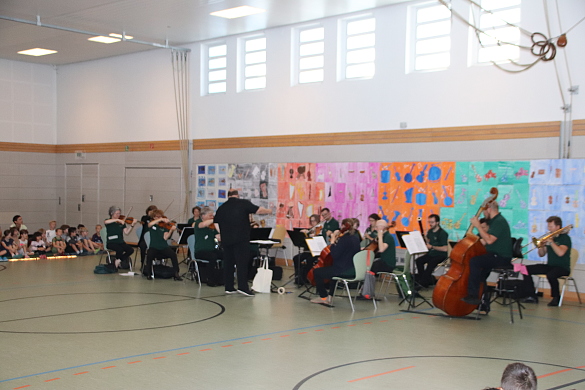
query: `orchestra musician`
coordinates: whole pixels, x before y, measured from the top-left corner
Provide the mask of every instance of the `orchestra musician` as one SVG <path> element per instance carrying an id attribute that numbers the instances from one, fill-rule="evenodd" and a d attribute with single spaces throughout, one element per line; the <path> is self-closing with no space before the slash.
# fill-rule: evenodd
<path id="1" fill-rule="evenodd" d="M 378 251 L 380 258 L 372 263 L 369 271 L 375 274 L 381 272 L 392 272 L 396 266 L 396 244 L 393 236 L 388 230 L 389 225 L 384 219 L 377 220 L 375 225 L 376 229 L 376 238 L 378 245 Z"/>
<path id="2" fill-rule="evenodd" d="M 368 219 L 370 224 L 366 229 L 364 233 L 364 241 L 362 245 L 364 248 L 368 246 L 372 241 L 376 240 L 377 234 L 376 222 L 382 218 L 377 214 L 375 213 L 369 215 Z"/>
<path id="3" fill-rule="evenodd" d="M 200 222 L 196 223 L 194 227 L 195 243 L 195 258 L 215 262 L 219 259 L 223 259 L 223 255 L 217 244 L 220 240 L 220 236 L 215 227 L 213 219 L 214 219 L 214 212 L 210 207 L 204 206 L 201 211 L 201 217 Z"/>
<path id="4" fill-rule="evenodd" d="M 308 237 L 311 238 L 315 236 L 320 234 L 320 229 L 322 228 L 323 224 L 320 223 L 320 217 L 318 214 L 314 214 L 310 216 L 309 221 L 309 225 L 310 225 L 309 229 L 305 229 L 299 230 L 303 233 Z"/>
<path id="5" fill-rule="evenodd" d="M 144 264 L 146 259 L 147 251 L 147 246 L 144 237 L 145 234 L 148 230 L 148 224 L 152 219 L 152 212 L 158 208 L 154 205 L 151 205 L 146 208 L 145 215 L 141 217 L 140 223 L 142 224 L 143 228 L 141 234 L 139 238 L 138 245 L 140 249 L 141 261 L 141 265 L 144 270 Z"/>
<path id="6" fill-rule="evenodd" d="M 157 209 L 152 212 L 152 219 L 147 226 L 150 233 L 150 245 L 147 254 L 146 262 L 143 273 L 144 271 L 147 275 L 147 279 L 151 281 L 153 277 L 151 271 L 153 261 L 155 258 L 160 259 L 165 259 L 170 258 L 175 272 L 173 279 L 176 281 L 181 281 L 183 280 L 179 274 L 179 266 L 176 252 L 171 248 L 169 246 L 167 241 L 176 229 L 176 225 L 164 216 L 164 210 Z"/>
<path id="7" fill-rule="evenodd" d="M 447 258 L 448 253 L 448 234 L 440 225 L 440 217 L 436 214 L 431 214 L 428 218 L 429 229 L 426 234 L 425 240 L 428 251 L 426 254 L 416 259 L 415 261 L 418 273 L 415 275 L 417 283 L 426 288 L 431 285 L 435 284 L 436 280 L 433 276 L 433 272 L 437 266 Z"/>
<path id="8" fill-rule="evenodd" d="M 528 297 L 524 299 L 524 302 L 531 303 L 538 303 L 533 280 L 531 275 L 540 274 L 545 274 L 550 285 L 552 299 L 547 306 L 558 306 L 560 298 L 558 277 L 570 275 L 570 254 L 572 245 L 572 241 L 568 234 L 561 232 L 557 237 L 552 236 L 541 241 L 545 244 L 538 248 L 538 255 L 541 257 L 547 256 L 547 264 L 536 264 L 527 266 L 528 275 L 524 275 L 523 291 L 530 293 Z M 551 216 L 546 221 L 549 232 L 556 232 L 562 228 L 562 219 L 557 216 Z"/>
<path id="9" fill-rule="evenodd" d="M 201 207 L 197 206 L 196 206 L 192 208 L 192 212 L 193 216 L 188 220 L 187 224 L 190 226 L 194 227 L 194 223 L 199 220 L 201 219 L 201 211 L 202 211 Z"/>
<path id="10" fill-rule="evenodd" d="M 488 224 L 488 230 L 483 229 L 478 218 L 474 216 L 471 220 L 471 224 L 477 229 L 482 243 L 487 251 L 485 254 L 471 258 L 469 262 L 469 278 L 467 292 L 467 296 L 460 299 L 464 302 L 473 305 L 477 305 L 481 303 L 481 298 L 479 295 L 481 284 L 486 281 L 492 269 L 496 267 L 511 268 L 512 250 L 512 244 L 510 227 L 506 219 L 500 214 L 498 203 L 494 201 L 489 203 L 483 212 Z"/>
<path id="11" fill-rule="evenodd" d="M 133 220 L 130 225 L 127 225 L 125 220 L 121 219 L 121 209 L 115 206 L 110 206 L 109 211 L 110 219 L 107 219 L 103 222 L 106 228 L 107 248 L 116 252 L 116 261 L 114 262 L 115 268 L 118 268 L 122 262 L 130 262 L 130 255 L 134 252 L 133 248 L 124 241 L 124 234 L 129 234 L 133 228 L 137 221 Z"/>
<path id="12" fill-rule="evenodd" d="M 344 226 L 348 226 L 348 230 L 343 234 L 339 230 L 335 230 L 330 236 L 331 241 L 330 248 L 330 255 L 332 258 L 332 265 L 327 267 L 321 267 L 313 269 L 313 274 L 317 292 L 320 296 L 310 301 L 311 303 L 320 303 L 331 304 L 335 286 L 335 282 L 331 281 L 328 293 L 324 280 L 337 276 L 349 276 L 355 273 L 353 262 L 353 258 L 356 253 L 360 251 L 360 241 L 353 231 L 354 230 L 351 218 L 347 218 L 342 221 Z"/>
<path id="13" fill-rule="evenodd" d="M 317 257 L 312 255 L 311 252 L 306 251 L 298 254 L 293 257 L 293 262 L 295 270 L 295 284 L 301 286 L 307 283 L 306 277 L 308 272 L 317 260 Z M 317 214 L 312 214 L 309 219 L 310 228 L 300 230 L 306 237 L 311 238 L 320 234 L 320 230 L 322 226 L 320 223 L 320 216 Z"/>
<path id="14" fill-rule="evenodd" d="M 238 198 L 239 194 L 237 190 L 232 189 L 228 191 L 228 200 L 219 207 L 214 218 L 214 222 L 218 225 L 221 236 L 224 253 L 224 258 L 225 294 L 234 294 L 239 293 L 243 295 L 253 297 L 254 293 L 249 289 L 248 280 L 249 245 L 251 228 L 249 222 L 249 214 L 271 214 L 272 210 L 267 208 L 256 206 L 248 200 Z M 234 267 L 236 267 L 238 288 L 237 291 L 234 287 Z"/>
<path id="15" fill-rule="evenodd" d="M 324 222 L 322 227 L 321 234 L 325 239 L 328 244 L 330 243 L 330 238 L 333 232 L 339 230 L 340 228 L 339 222 L 333 218 L 329 208 L 323 208 L 321 211 L 321 216 Z"/>

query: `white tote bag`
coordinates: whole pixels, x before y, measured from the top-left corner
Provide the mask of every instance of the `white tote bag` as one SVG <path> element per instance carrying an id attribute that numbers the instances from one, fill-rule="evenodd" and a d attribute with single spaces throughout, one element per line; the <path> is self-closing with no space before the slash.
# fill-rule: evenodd
<path id="1" fill-rule="evenodd" d="M 271 286 L 273 271 L 268 268 L 268 259 L 263 261 L 262 266 L 257 269 L 257 273 L 253 281 L 252 290 L 261 293 L 271 293 Z"/>

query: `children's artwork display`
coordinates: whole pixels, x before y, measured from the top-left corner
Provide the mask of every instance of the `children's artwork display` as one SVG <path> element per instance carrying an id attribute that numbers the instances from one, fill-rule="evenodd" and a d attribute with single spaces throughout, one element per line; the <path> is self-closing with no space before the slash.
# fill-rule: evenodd
<path id="1" fill-rule="evenodd" d="M 574 248 L 585 254 L 585 227 L 579 223 L 585 212 L 585 160 L 565 160 L 441 162 L 415 162 L 261 163 L 232 163 L 195 165 L 196 181 L 195 204 L 202 206 L 218 207 L 226 201 L 228 189 L 238 189 L 240 197 L 275 211 L 273 216 L 254 216 L 257 221 L 263 220 L 266 226 L 284 225 L 287 229 L 308 227 L 311 214 L 319 214 L 324 207 L 329 208 L 334 218 L 340 221 L 344 218 L 358 218 L 362 232 L 367 228 L 369 215 L 375 213 L 393 225 L 395 230 L 419 230 L 417 221 L 420 217 L 426 232 L 428 215 L 439 214 L 443 228 L 448 232 L 450 241 L 458 241 L 464 237 L 470 224 L 470 219 L 476 214 L 493 187 L 497 188 L 500 211 L 509 223 L 513 237 L 522 239 L 524 244 L 547 233 L 547 218 L 554 215 L 562 218 L 563 226 L 574 225 L 570 233 Z M 544 261 L 535 250 L 527 254 L 530 260 Z"/>

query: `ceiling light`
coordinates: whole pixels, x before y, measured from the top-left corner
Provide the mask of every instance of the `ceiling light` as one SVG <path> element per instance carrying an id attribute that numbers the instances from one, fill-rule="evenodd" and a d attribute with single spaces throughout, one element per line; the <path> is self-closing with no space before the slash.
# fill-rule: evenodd
<path id="1" fill-rule="evenodd" d="M 109 36 L 112 37 L 122 39 L 126 38 L 124 39 L 130 40 L 134 38 L 133 36 L 127 35 L 123 34 L 125 35 L 114 33 L 110 33 Z"/>
<path id="2" fill-rule="evenodd" d="M 229 19 L 232 19 L 247 16 L 264 12 L 266 12 L 266 10 L 249 6 L 242 6 L 223 10 L 210 13 L 210 15 L 217 16 Z"/>
<path id="3" fill-rule="evenodd" d="M 39 48 L 35 48 L 33 49 L 32 49 L 20 51 L 17 53 L 20 54 L 35 56 L 41 56 L 56 53 L 58 51 Z"/>
<path id="4" fill-rule="evenodd" d="M 95 36 L 97 37 L 88 38 L 89 41 L 97 42 L 102 43 L 108 44 L 118 42 L 122 39 L 104 36 Z"/>

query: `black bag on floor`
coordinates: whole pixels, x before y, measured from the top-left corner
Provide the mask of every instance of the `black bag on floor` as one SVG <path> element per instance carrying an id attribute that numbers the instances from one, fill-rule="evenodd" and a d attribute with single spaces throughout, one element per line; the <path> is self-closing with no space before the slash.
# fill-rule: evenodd
<path id="1" fill-rule="evenodd" d="M 283 272 L 283 268 L 279 266 L 271 266 L 273 267 L 268 267 L 273 270 L 272 280 L 282 280 Z"/>
<path id="2" fill-rule="evenodd" d="M 157 279 L 168 279 L 172 278 L 175 274 L 174 268 L 160 264 L 158 264 L 153 266 L 154 278 Z"/>
<path id="3" fill-rule="evenodd" d="M 220 260 L 216 261 L 205 264 L 199 263 L 199 267 L 201 280 L 201 283 L 207 283 L 208 286 L 213 287 L 220 286 L 224 285 L 224 271 Z"/>

